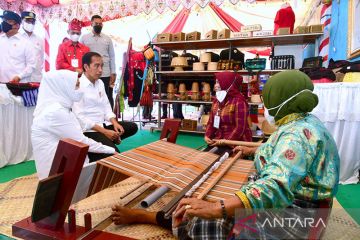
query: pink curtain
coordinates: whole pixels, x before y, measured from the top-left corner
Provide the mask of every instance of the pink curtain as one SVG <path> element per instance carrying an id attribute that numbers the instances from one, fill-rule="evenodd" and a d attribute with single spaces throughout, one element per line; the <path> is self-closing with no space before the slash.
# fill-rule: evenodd
<path id="1" fill-rule="evenodd" d="M 44 7 L 49 7 L 54 5 L 59 4 L 59 0 L 27 0 L 27 2 L 33 5 L 40 5 Z M 7 2 L 12 2 L 15 0 L 7 0 Z"/>
<path id="2" fill-rule="evenodd" d="M 174 33 L 181 32 L 188 18 L 190 11 L 187 9 L 183 8 L 172 21 L 163 31 L 162 33 Z"/>
<path id="3" fill-rule="evenodd" d="M 228 27 L 232 32 L 240 32 L 242 24 L 225 12 L 220 8 L 214 4 L 212 3 L 208 4 L 217 15 Z"/>
<path id="4" fill-rule="evenodd" d="M 232 32 L 240 32 L 241 30 L 241 26 L 243 26 L 243 25 L 220 8 L 214 4 L 212 3 L 208 4 L 217 15 L 225 24 Z M 253 50 L 252 50 L 247 51 L 254 54 L 258 54 L 262 56 L 269 56 L 271 51 L 271 50 L 269 47 L 268 49 L 259 51 L 255 49 Z"/>

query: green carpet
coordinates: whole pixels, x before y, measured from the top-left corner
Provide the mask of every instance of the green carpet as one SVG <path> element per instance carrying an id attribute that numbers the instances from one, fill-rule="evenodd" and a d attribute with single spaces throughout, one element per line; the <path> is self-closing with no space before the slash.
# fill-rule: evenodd
<path id="1" fill-rule="evenodd" d="M 142 130 L 137 132 L 137 134 L 127 139 L 123 140 L 121 144 L 117 146 L 121 152 L 127 151 L 140 146 L 159 140 L 160 136 L 160 132 L 153 132 L 153 133 L 147 130 Z M 203 146 L 205 143 L 203 139 L 205 138 L 201 135 L 192 135 L 184 133 L 182 133 L 178 135 L 176 143 L 180 145 L 186 146 L 192 148 L 197 148 Z"/>
<path id="2" fill-rule="evenodd" d="M 351 185 L 340 185 L 339 190 L 336 197 L 339 202 L 354 219 L 360 224 L 360 184 L 355 184 Z M 9 166 L 0 169 L 0 183 L 6 182 L 18 177 L 32 174 L 36 172 L 34 161 L 27 161 L 27 162 Z M 121 152 L 127 151 L 131 149 L 135 148 L 154 141 L 158 140 L 160 136 L 160 132 L 151 132 L 146 130 L 142 130 L 132 137 L 128 139 L 123 140 L 123 142 L 118 146 Z M 202 146 L 206 143 L 203 140 L 203 136 L 197 135 L 183 134 L 179 134 L 177 141 L 177 144 L 193 148 L 197 148 Z M 1 240 L 1 234 L 0 239 Z"/>
<path id="3" fill-rule="evenodd" d="M 0 169 L 0 183 L 3 183 L 11 180 L 15 178 L 24 176 L 32 174 L 36 172 L 35 164 L 36 163 L 32 160 L 25 162 L 14 165 L 9 165 Z"/>
<path id="4" fill-rule="evenodd" d="M 341 205 L 352 217 L 360 226 L 360 184 L 350 184 L 348 185 L 340 185 L 339 188 L 338 192 L 336 196 L 337 199 Z"/>
<path id="5" fill-rule="evenodd" d="M 0 240 L 11 240 L 15 238 L 11 238 L 2 234 L 0 234 Z"/>

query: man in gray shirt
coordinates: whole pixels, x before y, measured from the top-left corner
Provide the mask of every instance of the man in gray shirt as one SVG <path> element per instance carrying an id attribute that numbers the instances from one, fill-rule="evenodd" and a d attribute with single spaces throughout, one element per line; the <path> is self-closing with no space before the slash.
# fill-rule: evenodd
<path id="1" fill-rule="evenodd" d="M 113 105 L 112 89 L 116 79 L 115 53 L 112 41 L 110 37 L 102 33 L 101 32 L 103 26 L 102 19 L 99 15 L 94 15 L 91 19 L 92 28 L 92 32 L 83 36 L 79 41 L 89 47 L 91 52 L 95 52 L 99 53 L 102 57 L 104 66 L 103 67 L 103 71 L 102 75 L 100 79 L 104 82 L 105 91 L 110 102 L 112 109 L 114 104 Z"/>

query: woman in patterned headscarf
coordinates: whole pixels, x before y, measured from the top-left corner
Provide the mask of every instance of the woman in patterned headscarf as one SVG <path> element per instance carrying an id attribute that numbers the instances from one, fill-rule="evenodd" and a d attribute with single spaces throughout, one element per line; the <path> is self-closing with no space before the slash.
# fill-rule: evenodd
<path id="1" fill-rule="evenodd" d="M 274 117 L 278 128 L 262 146 L 257 149 L 241 147 L 236 148 L 246 154 L 254 154 L 254 162 L 257 172 L 257 179 L 245 185 L 230 198 L 216 202 L 211 202 L 190 198 L 185 198 L 181 200 L 174 214 L 174 226 L 184 226 L 181 220 L 193 219 L 185 225 L 187 235 L 195 239 L 223 239 L 229 236 L 229 229 L 233 228 L 232 233 L 240 234 L 237 239 L 297 239 L 302 238 L 319 239 L 323 225 L 311 232 L 308 228 L 294 227 L 294 224 L 280 228 L 268 228 L 261 220 L 267 219 L 272 222 L 275 218 L 280 219 L 286 217 L 301 221 L 307 218 L 314 218 L 319 213 L 312 209 L 322 208 L 330 209 L 334 197 L 337 191 L 339 176 L 339 157 L 335 142 L 329 132 L 317 118 L 309 113 L 318 104 L 318 98 L 312 91 L 314 87 L 310 79 L 304 73 L 297 71 L 285 71 L 277 74 L 270 78 L 263 88 L 264 104 L 270 115 Z M 224 218 L 235 215 L 235 209 L 246 209 L 238 214 L 247 214 L 266 209 L 282 209 L 281 213 L 268 210 L 240 221 L 233 226 L 234 221 L 224 220 Z M 138 212 L 140 218 L 129 218 L 137 222 L 149 222 L 161 224 L 157 215 L 146 214 Z M 116 206 L 114 210 L 114 222 L 119 224 L 129 220 L 118 216 L 129 210 Z M 323 214 L 322 222 L 326 223 L 326 216 Z M 253 216 L 257 219 L 248 219 Z"/>

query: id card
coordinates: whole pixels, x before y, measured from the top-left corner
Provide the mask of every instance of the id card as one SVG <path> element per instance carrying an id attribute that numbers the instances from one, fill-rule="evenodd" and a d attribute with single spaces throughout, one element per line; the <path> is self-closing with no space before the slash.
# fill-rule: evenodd
<path id="1" fill-rule="evenodd" d="M 213 126 L 218 129 L 220 124 L 220 116 L 219 115 L 215 115 L 214 118 L 214 122 Z"/>
<path id="2" fill-rule="evenodd" d="M 79 63 L 78 59 L 71 59 L 71 66 L 75 68 L 78 68 L 79 67 Z"/>

